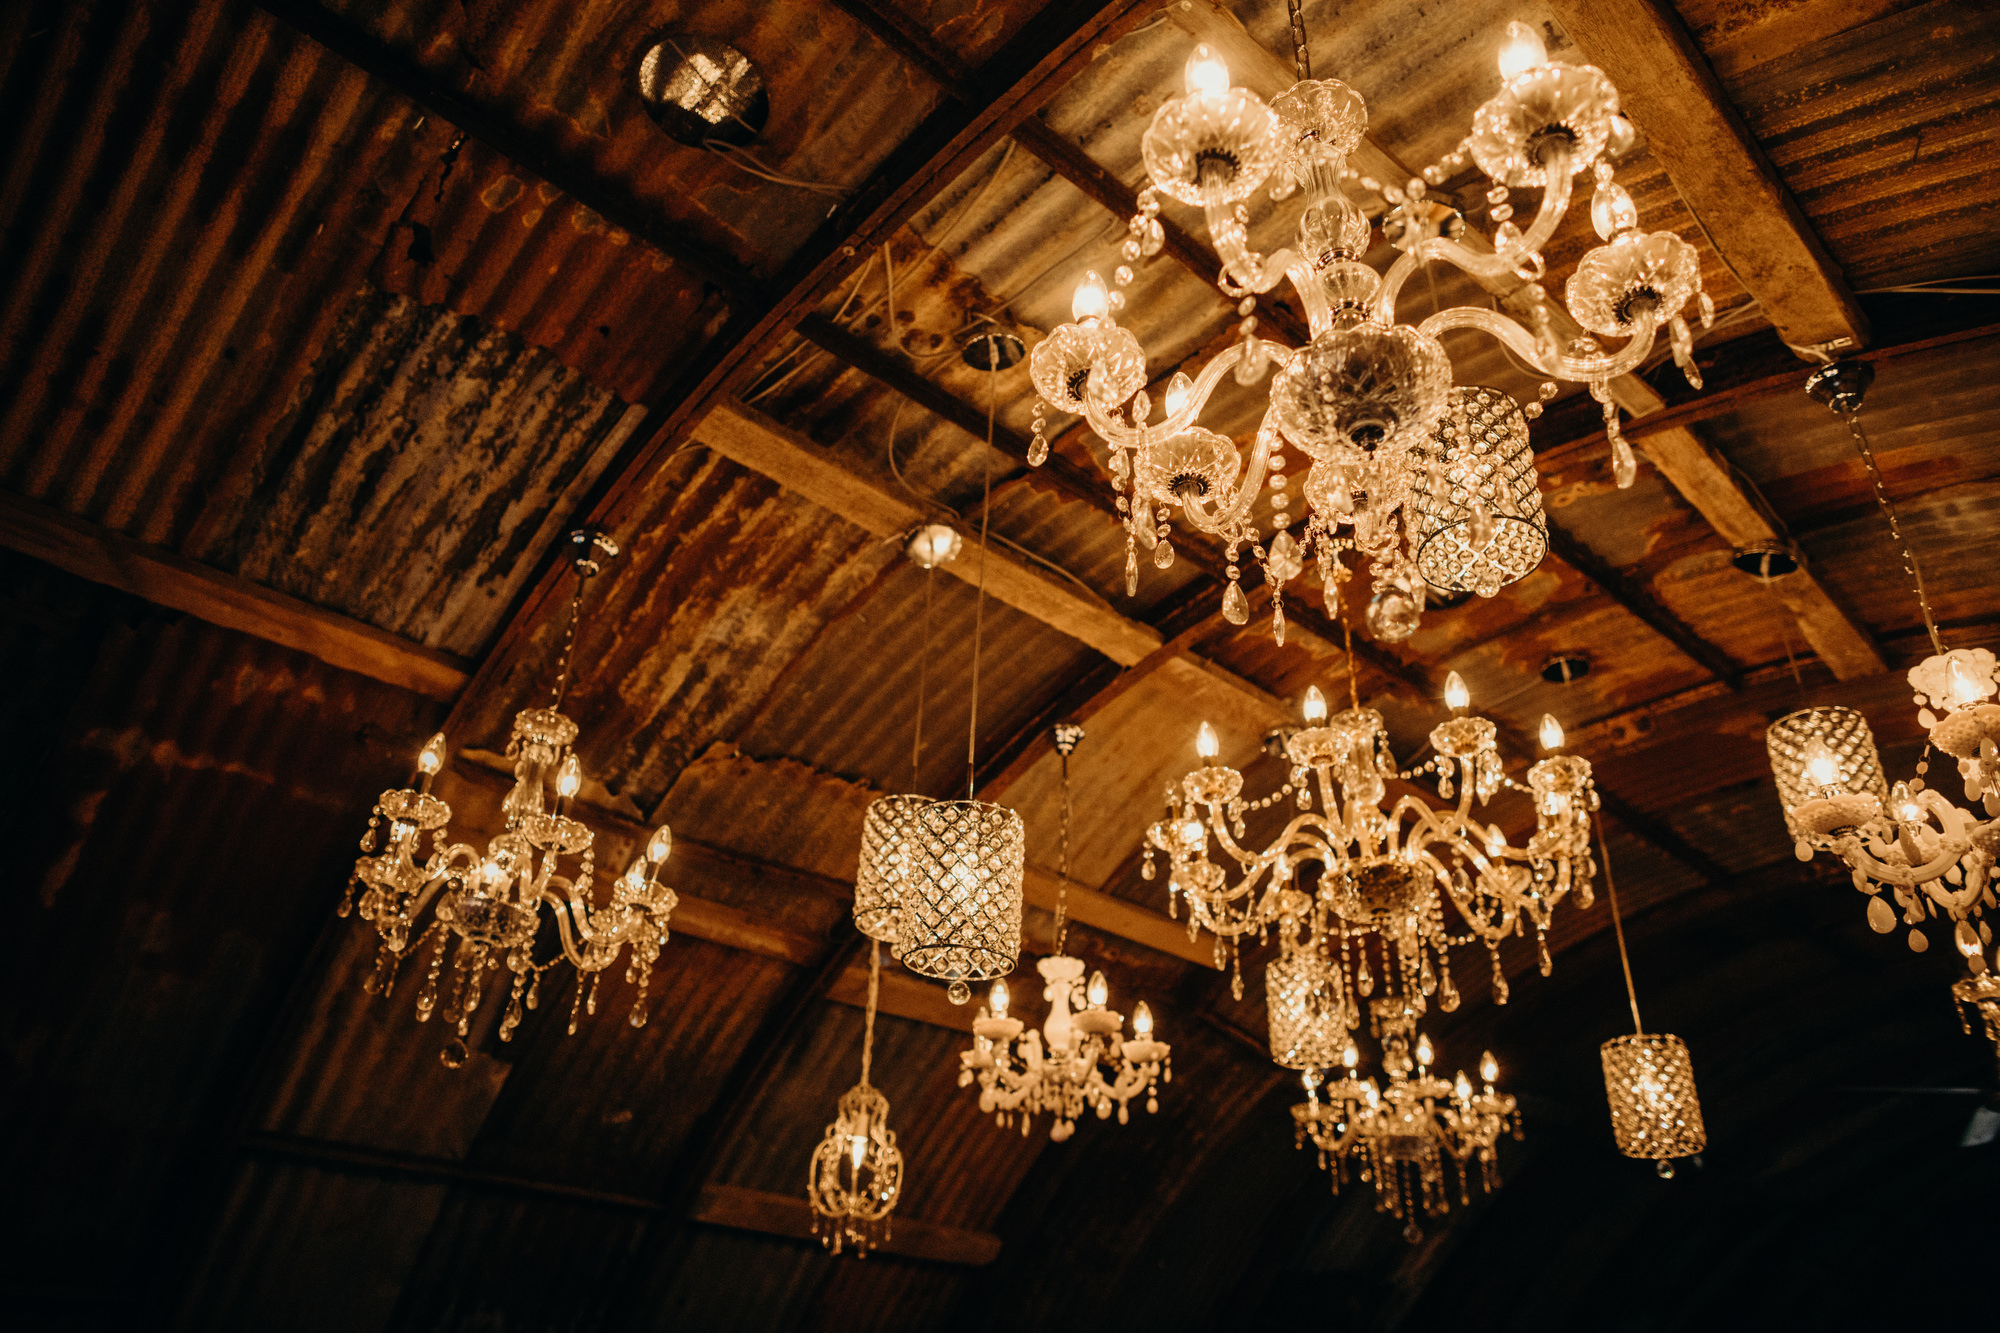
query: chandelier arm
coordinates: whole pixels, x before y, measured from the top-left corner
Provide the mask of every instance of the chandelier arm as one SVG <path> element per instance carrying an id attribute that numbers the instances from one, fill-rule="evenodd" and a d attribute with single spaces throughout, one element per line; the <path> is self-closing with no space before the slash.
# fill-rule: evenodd
<path id="1" fill-rule="evenodd" d="M 559 938 L 564 956 L 580 973 L 587 970 L 576 944 L 576 934 L 581 933 L 586 941 L 592 940 L 585 921 L 579 921 L 573 929 L 571 920 L 572 902 L 546 888 L 540 894 L 541 901 L 551 904 L 551 914 L 557 924 Z"/>
<path id="2" fill-rule="evenodd" d="M 1283 447 L 1267 412 L 1254 438 L 1249 462 L 1229 498 L 1228 504 L 1211 515 L 1205 511 L 1199 499 L 1183 500 L 1181 506 L 1191 525 L 1200 531 L 1212 534 L 1225 534 L 1244 520 L 1262 489 L 1272 453 Z M 1242 343 L 1227 350 L 1240 354 Z"/>
<path id="3" fill-rule="evenodd" d="M 1157 426 L 1120 424 L 1094 397 L 1086 394 L 1083 403 L 1085 419 L 1101 437 L 1116 447 L 1139 449 L 1152 447 L 1182 433 L 1193 426 L 1221 379 L 1242 357 L 1245 347 L 1239 341 L 1219 353 L 1194 377 L 1186 402 Z M 1280 349 L 1271 350 L 1274 360 Z"/>
<path id="4" fill-rule="evenodd" d="M 1447 261 L 1477 277 L 1491 278 L 1513 274 L 1525 264 L 1532 264 L 1539 251 L 1552 238 L 1570 203 L 1572 188 L 1567 146 L 1551 144 L 1551 161 L 1547 167 L 1548 182 L 1534 222 L 1514 243 L 1485 254 L 1443 237 L 1430 237 L 1404 251 L 1383 277 L 1373 303 L 1376 319 L 1392 324 L 1401 287 L 1426 263 L 1437 260 Z"/>

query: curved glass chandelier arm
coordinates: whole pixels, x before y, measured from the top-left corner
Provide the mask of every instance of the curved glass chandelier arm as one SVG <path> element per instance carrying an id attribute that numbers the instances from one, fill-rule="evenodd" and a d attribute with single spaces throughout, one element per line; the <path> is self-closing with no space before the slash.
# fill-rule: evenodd
<path id="1" fill-rule="evenodd" d="M 1197 497 L 1183 501 L 1182 509 L 1191 525 L 1199 531 L 1224 536 L 1246 521 L 1270 469 L 1270 458 L 1283 446 L 1268 412 L 1254 439 L 1249 461 L 1238 485 L 1227 496 L 1225 505 L 1219 497 L 1217 510 L 1211 514 Z M 1232 353 L 1241 352 L 1239 344 L 1228 350 Z"/>
<path id="2" fill-rule="evenodd" d="M 1476 329 L 1490 334 L 1539 371 L 1558 378 L 1584 382 L 1611 379 L 1637 369 L 1651 351 L 1659 322 L 1654 313 L 1637 314 L 1631 338 L 1617 353 L 1607 356 L 1576 356 L 1566 352 L 1551 361 L 1533 334 L 1513 319 L 1490 310 L 1476 307 L 1453 307 L 1430 316 L 1419 325 L 1419 331 L 1434 338 L 1447 331 L 1460 328 Z"/>
<path id="3" fill-rule="evenodd" d="M 1223 350 L 1194 378 L 1185 403 L 1162 422 L 1155 425 L 1127 425 L 1114 416 L 1094 397 L 1087 396 L 1083 405 L 1086 420 L 1100 436 L 1115 447 L 1137 449 L 1150 447 L 1167 441 L 1192 427 L 1225 373 L 1231 370 L 1245 353 L 1243 344 L 1237 343 Z M 1288 349 L 1268 347 L 1273 366 L 1282 366 L 1294 354 Z"/>

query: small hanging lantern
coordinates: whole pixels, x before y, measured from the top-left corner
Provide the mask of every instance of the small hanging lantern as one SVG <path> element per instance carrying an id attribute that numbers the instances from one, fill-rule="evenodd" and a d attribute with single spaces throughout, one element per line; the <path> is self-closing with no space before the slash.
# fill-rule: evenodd
<path id="1" fill-rule="evenodd" d="M 1418 569 L 1431 587 L 1489 597 L 1537 568 L 1547 550 L 1547 527 L 1525 414 L 1510 395 L 1492 388 L 1471 386 L 1450 390 L 1447 409 L 1427 441 L 1418 448 L 1411 474 L 1412 542 Z"/>
<path id="2" fill-rule="evenodd" d="M 911 877 L 906 883 L 901 913 L 900 952 L 904 965 L 918 974 L 950 982 L 951 1001 L 962 1004 L 970 999 L 970 983 L 1008 975 L 1018 962 L 1023 911 L 1024 825 L 1017 812 L 986 801 L 935 801 L 920 811 Z"/>
<path id="3" fill-rule="evenodd" d="M 879 989 L 879 943 L 871 943 L 869 988 L 865 1018 L 861 1080 L 838 1099 L 836 1119 L 828 1125 L 809 1165 L 808 1201 L 813 1213 L 813 1232 L 833 1255 L 848 1250 L 861 1257 L 890 1239 L 890 1215 L 900 1199 L 903 1163 L 894 1132 L 887 1127 L 889 1107 L 886 1097 L 869 1083 L 873 1032 Z"/>
<path id="4" fill-rule="evenodd" d="M 1283 915 L 1280 925 L 1281 956 L 1266 966 L 1266 989 L 1271 1053 L 1276 1064 L 1293 1069 L 1328 1069 L 1338 1064 L 1348 1041 L 1348 1024 L 1340 971 L 1325 951 L 1323 933 L 1310 927 L 1305 914 L 1310 907 L 1303 893 L 1298 893 L 1300 913 Z"/>

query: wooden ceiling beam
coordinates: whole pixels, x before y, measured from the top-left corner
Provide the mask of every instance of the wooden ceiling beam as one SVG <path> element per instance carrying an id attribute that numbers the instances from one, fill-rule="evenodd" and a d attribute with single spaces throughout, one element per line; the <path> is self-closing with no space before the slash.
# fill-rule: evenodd
<path id="1" fill-rule="evenodd" d="M 1649 151 L 1664 169 L 1715 249 L 1788 344 L 1812 361 L 1858 349 L 1868 342 L 1869 324 L 1841 273 L 1728 98 L 1687 28 L 1665 0 L 1551 0 L 1551 9 L 1584 56 L 1608 75 L 1619 91 L 1622 108 L 1645 134 Z"/>
<path id="2" fill-rule="evenodd" d="M 456 698 L 469 678 L 469 664 L 451 654 L 423 646 L 342 615 L 130 538 L 16 495 L 0 491 L 0 544 L 75 575 L 225 628 L 313 656 L 322 662 L 446 703 Z"/>

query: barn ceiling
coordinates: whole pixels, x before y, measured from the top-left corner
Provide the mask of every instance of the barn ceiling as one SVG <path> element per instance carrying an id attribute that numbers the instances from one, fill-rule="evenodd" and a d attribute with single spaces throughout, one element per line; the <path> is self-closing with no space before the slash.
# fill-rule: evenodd
<path id="1" fill-rule="evenodd" d="M 999 325 L 1031 344 L 1064 319 L 1077 274 L 1112 268 L 1142 172 L 1138 136 L 1197 36 L 1232 31 L 1240 80 L 1288 78 L 1288 16 L 1278 0 L 835 0 L 746 4 L 528 0 L 20 0 L 0 18 L 0 583 L 14 960 L 0 979 L 0 1188 L 19 1224 L 0 1261 L 0 1296 L 26 1327 L 401 1330 L 1227 1327 L 1668 1329 L 1759 1322 L 1924 1322 L 1989 1306 L 1976 1263 L 1904 1263 L 1896 1238 L 1989 1250 L 2000 1154 L 1957 1145 L 1976 1098 L 1878 1090 L 1994 1086 L 1990 1056 L 1950 1013 L 1950 961 L 1870 934 L 1844 874 L 1793 859 L 1762 752 L 1766 721 L 1810 701 L 1862 707 L 1899 772 L 1921 744 L 1902 672 L 1930 646 L 1846 430 L 1802 391 L 1801 330 L 1848 329 L 1877 374 L 1866 420 L 1950 645 L 2000 642 L 1992 550 L 2000 533 L 2000 13 L 1973 0 L 1563 0 L 1305 3 L 1315 66 L 1364 94 L 1377 158 L 1406 170 L 1448 153 L 1493 85 L 1492 55 L 1510 18 L 1613 70 L 1647 145 L 1619 171 L 1648 222 L 1695 243 L 1720 313 L 1693 393 L 1669 362 L 1621 385 L 1641 477 L 1618 491 L 1594 403 L 1559 399 L 1532 431 L 1555 548 L 1539 570 L 1495 597 L 1435 610 L 1407 642 L 1346 641 L 1322 589 L 1290 597 L 1288 643 L 1219 615 L 1223 551 L 1193 543 L 1128 599 L 1112 493 L 1082 432 L 1031 470 L 1026 366 L 988 378 L 956 354 L 968 331 Z M 1141 833 L 1204 716 L 1257 784 L 1283 780 L 1259 742 L 1310 684 L 1358 691 L 1412 756 L 1453 670 L 1515 737 L 1551 711 L 1594 764 L 1648 1012 L 1692 1047 L 1712 1140 L 1702 1162 L 1668 1183 L 1612 1151 L 1594 1048 L 1625 1021 L 1605 906 L 1559 917 L 1552 978 L 1512 945 L 1513 1003 L 1493 1006 L 1482 980 L 1432 1034 L 1460 1062 L 1491 1046 L 1523 1102 L 1527 1139 L 1502 1146 L 1503 1188 L 1407 1243 L 1359 1190 L 1336 1198 L 1289 1133 L 1294 1081 L 1266 1058 L 1260 967 L 1239 999 L 1138 868 Z M 862 951 L 848 918 L 862 810 L 879 791 L 964 789 L 976 620 L 982 651 L 973 785 L 1027 820 L 1030 950 L 1049 948 L 1061 799 L 1048 726 L 1077 718 L 1074 949 L 1158 1013 L 1177 1071 L 1158 1114 L 1056 1143 L 995 1129 L 955 1080 L 967 1019 L 926 982 L 891 974 L 873 1062 L 909 1162 L 897 1247 L 857 1264 L 797 1235 L 806 1158 L 860 1062 Z M 497 825 L 508 719 L 544 689 L 562 630 L 561 536 L 588 522 L 624 548 L 592 587 L 570 698 L 602 862 L 619 866 L 658 819 L 674 824 L 680 911 L 638 1032 L 620 1000 L 566 1037 L 567 992 L 450 1071 L 406 1002 L 364 996 L 371 940 L 334 913 L 372 799 L 440 727 L 456 752 L 443 786 L 467 826 Z M 754 60 L 769 94 L 755 165 L 668 138 L 635 92 L 640 52 L 660 32 L 718 37 Z M 1234 338 L 1193 213 L 1138 277 L 1127 313 L 1162 379 Z M 994 596 L 902 560 L 899 536 L 928 518 L 990 529 Z M 1699 105 L 1631 47 L 1649 15 L 1683 38 Z M 1687 135 L 1711 122 L 1740 137 L 1759 187 L 1741 191 Z M 1460 380 L 1535 392 L 1492 343 L 1453 344 Z M 1766 586 L 1730 565 L 1739 545 L 1790 540 L 1804 571 Z M 1548 251 L 1555 288 L 1591 241 L 1574 216 Z M 1256 404 L 1236 391 L 1212 415 L 1247 441 Z M 1593 665 L 1569 685 L 1540 675 L 1555 653 Z M 1430 301 L 1501 299 L 1440 275 Z M 914 754 L 910 705 L 922 673 L 926 743 Z"/>

